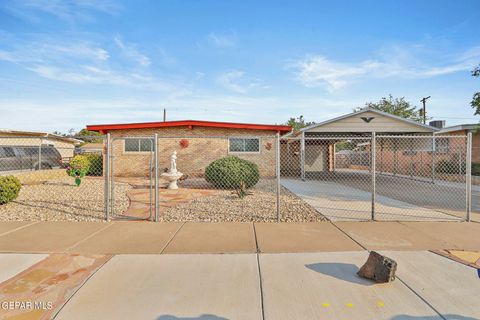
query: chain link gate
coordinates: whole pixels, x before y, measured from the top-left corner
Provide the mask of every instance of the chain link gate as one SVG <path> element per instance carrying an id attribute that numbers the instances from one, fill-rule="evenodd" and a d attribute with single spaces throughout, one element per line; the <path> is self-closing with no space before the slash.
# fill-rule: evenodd
<path id="1" fill-rule="evenodd" d="M 107 133 L 106 146 L 105 167 L 106 174 L 105 185 L 105 218 L 107 221 L 111 219 L 134 219 L 158 221 L 158 172 L 157 135 L 152 136 L 112 137 Z M 135 211 L 136 206 L 130 202 L 129 208 L 117 208 L 117 204 L 116 200 L 119 196 L 132 198 L 133 193 L 136 193 L 135 201 L 141 202 L 138 207 L 143 208 L 148 207 L 148 215 L 146 218 L 144 210 Z M 133 190 L 117 190 L 119 186 L 125 185 L 133 186 Z M 127 195 L 128 191 L 131 195 Z"/>

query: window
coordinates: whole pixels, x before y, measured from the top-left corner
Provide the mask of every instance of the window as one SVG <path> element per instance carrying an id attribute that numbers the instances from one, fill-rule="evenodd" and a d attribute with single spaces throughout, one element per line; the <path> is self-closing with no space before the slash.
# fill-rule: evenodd
<path id="1" fill-rule="evenodd" d="M 148 152 L 152 151 L 153 147 L 153 139 L 144 138 L 141 138 L 137 139 L 125 139 L 125 146 L 124 148 L 125 152 Z"/>
<path id="2" fill-rule="evenodd" d="M 6 157 L 15 157 L 15 153 L 12 147 L 3 147 L 4 155 Z"/>
<path id="3" fill-rule="evenodd" d="M 448 153 L 449 149 L 449 138 L 436 138 L 435 141 L 435 151 L 438 153 Z"/>
<path id="4" fill-rule="evenodd" d="M 257 138 L 230 138 L 229 141 L 229 151 L 232 152 L 249 152 L 256 153 L 260 152 L 260 146 L 259 139 Z"/>

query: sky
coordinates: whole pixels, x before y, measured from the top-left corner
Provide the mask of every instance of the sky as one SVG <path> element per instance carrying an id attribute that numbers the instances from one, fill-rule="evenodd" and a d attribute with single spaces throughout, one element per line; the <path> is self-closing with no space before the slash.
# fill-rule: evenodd
<path id="1" fill-rule="evenodd" d="M 307 121 L 321 122 L 350 112 L 370 101 L 377 101 L 386 96 L 403 97 L 416 106 L 421 106 L 420 99 L 428 95 L 427 112 L 429 117 L 446 120 L 448 125 L 479 122 L 470 105 L 473 93 L 480 90 L 480 79 L 471 76 L 471 70 L 480 63 L 480 27 L 478 23 L 479 1 L 450 1 L 436 0 L 396 1 L 392 0 L 372 1 L 266 1 L 160 0 L 156 1 L 72 0 L 31 0 L 17 1 L 0 0 L 0 128 L 66 132 L 72 128 L 78 130 L 90 124 L 161 121 L 166 107 L 168 120 L 184 119 L 279 124 L 303 114 Z"/>

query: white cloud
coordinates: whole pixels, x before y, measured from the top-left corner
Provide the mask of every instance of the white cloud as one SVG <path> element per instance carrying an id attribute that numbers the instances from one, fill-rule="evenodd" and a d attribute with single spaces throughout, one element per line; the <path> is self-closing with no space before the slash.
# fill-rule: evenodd
<path id="1" fill-rule="evenodd" d="M 144 67 L 148 67 L 151 63 L 151 59 L 145 55 L 140 52 L 135 44 L 128 44 L 123 41 L 118 36 L 114 38 L 114 41 L 118 47 L 122 50 L 123 54 L 128 58 L 131 59 L 136 62 L 140 65 Z"/>
<path id="2" fill-rule="evenodd" d="M 360 78 L 371 78 L 400 77 L 409 79 L 434 77 L 472 69 L 480 58 L 480 51 L 479 47 L 473 48 L 461 54 L 455 59 L 450 59 L 438 66 L 434 66 L 411 54 L 408 49 L 403 49 L 395 47 L 387 54 L 384 53 L 381 59 L 366 60 L 356 63 L 348 63 L 331 60 L 324 56 L 320 55 L 310 55 L 287 66 L 296 70 L 296 80 L 307 87 L 315 87 L 324 86 L 330 91 L 334 91 Z"/>
<path id="3" fill-rule="evenodd" d="M 236 70 L 226 72 L 217 77 L 217 83 L 230 90 L 237 93 L 244 94 L 248 93 L 251 89 L 260 87 L 264 89 L 271 88 L 267 85 L 263 85 L 259 79 L 252 79 L 244 77 L 245 73 L 242 71 Z"/>
<path id="4" fill-rule="evenodd" d="M 48 14 L 62 20 L 70 22 L 81 21 L 89 21 L 93 20 L 92 12 L 100 12 L 108 14 L 117 14 L 121 9 L 118 3 L 108 0 L 71 0 L 67 1 L 61 0 L 19 0 L 17 1 L 9 1 L 5 8 L 8 11 L 19 17 L 30 21 L 37 22 L 43 19 L 38 13 Z"/>
<path id="5" fill-rule="evenodd" d="M 210 42 L 216 46 L 221 47 L 227 48 L 228 47 L 233 47 L 237 44 L 236 36 L 232 34 L 229 35 L 225 34 L 210 33 L 207 37 Z"/>

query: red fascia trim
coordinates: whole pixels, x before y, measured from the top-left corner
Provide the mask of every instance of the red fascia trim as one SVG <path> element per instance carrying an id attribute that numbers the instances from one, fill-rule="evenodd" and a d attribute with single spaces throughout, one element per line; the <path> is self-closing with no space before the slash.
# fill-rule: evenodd
<path id="1" fill-rule="evenodd" d="M 191 127 L 195 126 L 224 128 L 241 129 L 276 131 L 282 133 L 286 133 L 291 131 L 291 127 L 284 125 L 274 125 L 256 124 L 240 123 L 218 122 L 207 121 L 187 120 L 180 121 L 156 122 L 139 123 L 117 124 L 86 125 L 87 130 L 105 133 L 111 130 L 139 129 L 152 128 L 174 127 L 183 126 Z"/>

